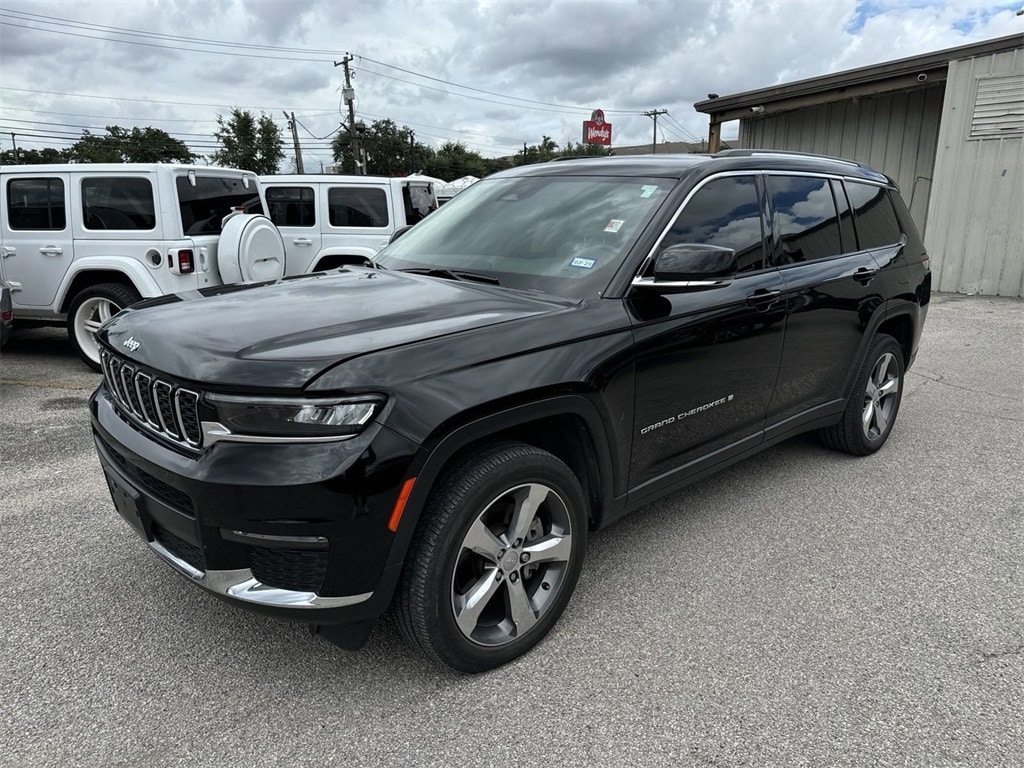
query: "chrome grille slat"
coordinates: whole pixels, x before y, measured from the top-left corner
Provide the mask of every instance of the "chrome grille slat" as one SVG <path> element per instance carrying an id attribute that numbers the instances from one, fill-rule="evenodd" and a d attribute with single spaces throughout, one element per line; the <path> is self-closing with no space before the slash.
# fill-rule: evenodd
<path id="1" fill-rule="evenodd" d="M 201 448 L 203 435 L 200 424 L 199 409 L 200 393 L 180 386 L 119 358 L 106 350 L 101 352 L 101 369 L 111 398 L 125 414 L 138 423 L 172 441 L 192 449 Z"/>

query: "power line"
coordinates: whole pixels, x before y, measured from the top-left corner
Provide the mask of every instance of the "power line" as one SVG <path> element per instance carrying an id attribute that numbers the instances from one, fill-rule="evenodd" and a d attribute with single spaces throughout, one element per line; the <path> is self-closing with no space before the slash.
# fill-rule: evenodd
<path id="1" fill-rule="evenodd" d="M 114 101 L 127 101 L 151 104 L 161 104 L 175 106 L 192 106 L 209 107 L 217 109 L 232 108 L 251 110 L 269 111 L 283 109 L 279 106 L 273 107 L 226 105 L 225 104 L 192 102 L 163 101 L 148 99 L 123 97 L 119 95 L 101 95 L 63 92 L 47 91 L 0 86 L 0 91 L 9 91 L 36 94 L 54 95 L 81 98 L 90 98 Z"/>

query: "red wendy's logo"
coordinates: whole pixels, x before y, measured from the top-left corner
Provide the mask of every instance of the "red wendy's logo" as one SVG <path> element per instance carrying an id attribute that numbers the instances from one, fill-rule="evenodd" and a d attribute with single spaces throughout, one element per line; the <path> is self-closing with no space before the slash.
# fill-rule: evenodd
<path id="1" fill-rule="evenodd" d="M 583 142 L 587 144 L 592 144 L 611 145 L 611 134 L 612 124 L 605 122 L 604 111 L 597 109 L 592 111 L 591 120 L 583 122 Z"/>

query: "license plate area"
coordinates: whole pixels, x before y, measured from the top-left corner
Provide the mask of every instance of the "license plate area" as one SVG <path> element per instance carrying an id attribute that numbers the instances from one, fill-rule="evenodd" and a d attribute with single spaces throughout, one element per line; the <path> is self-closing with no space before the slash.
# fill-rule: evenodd
<path id="1" fill-rule="evenodd" d="M 116 476 L 105 470 L 107 483 L 115 508 L 125 521 L 129 523 L 136 532 L 144 539 L 148 539 L 140 515 L 140 508 L 142 501 L 141 495 L 133 489 L 122 484 Z"/>

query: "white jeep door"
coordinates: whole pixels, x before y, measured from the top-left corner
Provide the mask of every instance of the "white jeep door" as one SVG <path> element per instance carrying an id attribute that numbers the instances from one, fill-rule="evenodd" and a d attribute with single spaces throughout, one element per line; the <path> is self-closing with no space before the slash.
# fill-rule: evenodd
<path id="1" fill-rule="evenodd" d="M 7 280 L 12 284 L 12 297 L 15 313 L 24 317 L 49 315 L 44 310 L 53 304 L 59 287 L 73 260 L 73 243 L 70 222 L 69 173 L 40 174 L 11 174 L 5 175 L 2 186 L 3 220 L 0 236 Z M 29 312 L 19 312 L 23 307 Z"/>
<path id="2" fill-rule="evenodd" d="M 317 216 L 316 189 L 314 185 L 294 184 L 285 185 L 276 184 L 264 186 L 268 216 L 280 232 L 284 241 L 286 260 L 286 275 L 304 274 L 311 271 L 322 246 L 321 226 Z"/>

